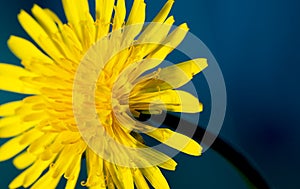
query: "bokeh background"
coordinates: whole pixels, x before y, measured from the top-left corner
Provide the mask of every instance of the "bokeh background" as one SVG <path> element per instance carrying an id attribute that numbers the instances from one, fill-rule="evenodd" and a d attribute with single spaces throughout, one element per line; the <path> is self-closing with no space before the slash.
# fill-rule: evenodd
<path id="1" fill-rule="evenodd" d="M 177 0 L 172 11 L 177 24 L 187 22 L 192 32 L 204 42 L 212 52 L 217 60 L 222 70 L 226 84 L 228 97 L 227 113 L 220 136 L 246 155 L 261 172 L 273 188 L 300 188 L 299 178 L 300 158 L 300 117 L 299 112 L 300 102 L 299 98 L 300 94 L 299 82 L 300 68 L 300 37 L 300 2 L 295 0 Z M 200 157 L 192 157 L 181 154 L 175 158 L 179 164 L 176 172 L 164 172 L 172 188 L 201 188 L 206 189 L 213 188 L 248 188 L 240 175 L 227 161 L 212 150 L 208 150 Z M 19 64 L 18 60 L 11 54 L 6 45 L 7 40 L 11 34 L 27 37 L 17 22 L 17 15 L 21 9 L 29 10 L 34 3 L 50 8 L 62 16 L 62 8 L 60 0 L 12 0 L 0 2 L 0 62 Z M 198 94 L 205 107 L 201 122 L 204 127 L 209 115 L 210 102 L 208 90 L 203 76 L 199 75 L 193 80 L 198 88 Z M 11 161 L 0 162 L 0 188 L 6 188 L 8 184 L 19 172 L 12 165 Z M 146 0 L 147 6 L 147 21 L 151 21 L 165 1 L 161 0 L 157 1 Z M 0 104 L 13 100 L 22 99 L 21 95 L 0 91 Z M 180 62 L 182 57 L 173 56 L 170 60 Z M 128 0 L 129 8 L 133 0 Z M 0 140 L 0 144 L 5 142 L 4 138 Z M 84 173 L 80 179 L 84 180 Z"/>

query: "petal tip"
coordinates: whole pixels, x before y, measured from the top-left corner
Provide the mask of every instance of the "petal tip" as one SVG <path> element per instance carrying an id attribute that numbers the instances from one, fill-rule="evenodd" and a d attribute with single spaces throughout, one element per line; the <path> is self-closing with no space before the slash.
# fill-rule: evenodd
<path id="1" fill-rule="evenodd" d="M 180 25 L 179 28 L 185 31 L 188 31 L 189 29 L 188 25 L 186 24 L 188 23 L 184 23 Z"/>

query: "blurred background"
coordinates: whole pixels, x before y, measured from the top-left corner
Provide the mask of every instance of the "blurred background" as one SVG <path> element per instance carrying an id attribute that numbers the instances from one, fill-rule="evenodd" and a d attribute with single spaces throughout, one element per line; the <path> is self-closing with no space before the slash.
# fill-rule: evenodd
<path id="1" fill-rule="evenodd" d="M 221 131 L 220 136 L 248 157 L 251 161 L 261 172 L 272 188 L 300 188 L 299 178 L 300 158 L 300 117 L 299 113 L 300 101 L 300 89 L 299 85 L 300 79 L 300 55 L 299 51 L 300 43 L 300 2 L 296 0 L 196 0 L 176 0 L 171 14 L 175 16 L 176 25 L 187 21 L 191 32 L 203 41 L 215 56 L 223 73 L 227 89 L 227 111 L 225 121 Z M 247 188 L 246 183 L 237 171 L 226 160 L 210 149 L 200 157 L 192 157 L 182 154 L 174 158 L 179 162 L 176 172 L 164 172 L 172 188 L 201 188 L 206 189 L 213 188 Z M 21 8 L 29 11 L 33 4 L 37 3 L 43 7 L 48 7 L 63 17 L 62 5 L 60 0 L 11 0 L 0 3 L 0 22 L 1 26 L 0 39 L 0 62 L 19 64 L 19 60 L 12 55 L 7 47 L 6 42 L 11 34 L 28 38 L 18 23 L 17 16 Z M 199 123 L 205 127 L 210 114 L 210 100 L 208 87 L 202 74 L 194 78 L 193 82 L 197 86 L 199 98 L 204 104 L 205 108 Z M 20 172 L 12 166 L 11 160 L 0 163 L 0 188 L 6 188 L 11 180 Z M 147 6 L 147 21 L 150 21 L 163 5 L 165 1 L 154 1 L 146 0 Z M 22 98 L 22 95 L 0 91 L 0 104 Z M 182 57 L 173 56 L 169 59 L 180 62 Z M 128 9 L 133 1 L 128 0 Z M 84 180 L 85 176 L 83 172 L 80 179 Z M 0 140 L 0 144 L 5 142 L 4 138 Z"/>

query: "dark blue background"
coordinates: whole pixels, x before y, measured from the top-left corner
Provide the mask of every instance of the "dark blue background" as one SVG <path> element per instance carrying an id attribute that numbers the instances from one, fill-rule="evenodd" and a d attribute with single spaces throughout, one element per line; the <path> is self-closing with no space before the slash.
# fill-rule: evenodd
<path id="1" fill-rule="evenodd" d="M 202 40 L 210 49 L 218 61 L 224 75 L 228 96 L 227 116 L 221 132 L 221 136 L 243 152 L 258 166 L 273 188 L 300 188 L 299 180 L 300 138 L 300 119 L 299 112 L 300 102 L 298 98 L 300 96 L 299 83 L 300 55 L 299 51 L 300 41 L 299 37 L 300 29 L 300 1 L 294 0 L 177 0 L 172 11 L 177 24 L 187 22 L 192 32 Z M 166 172 L 166 176 L 172 188 L 183 188 L 187 186 L 191 188 L 245 188 L 244 182 L 234 168 L 213 151 L 209 149 L 201 158 L 189 157 L 182 154 L 175 158 L 179 164 L 176 172 Z M 16 16 L 21 8 L 30 9 L 34 2 L 46 7 L 50 7 L 61 14 L 62 10 L 60 0 L 52 0 L 47 2 L 40 0 L 12 0 L 1 3 L 0 10 L 0 22 L 1 26 L 0 39 L 0 61 L 18 64 L 18 60 L 9 52 L 6 42 L 10 34 L 26 36 L 17 22 Z M 0 187 L 5 188 L 11 179 L 18 173 L 9 162 L 0 163 Z M 146 0 L 148 21 L 158 12 L 164 1 L 154 1 Z M 21 98 L 19 95 L 0 92 L 0 103 Z M 202 77 L 198 75 L 193 82 L 202 82 Z M 204 94 L 201 100 L 209 107 L 205 99 L 209 98 Z M 204 112 L 204 116 L 208 114 L 208 107 Z M 201 90 L 198 94 L 201 98 Z"/>

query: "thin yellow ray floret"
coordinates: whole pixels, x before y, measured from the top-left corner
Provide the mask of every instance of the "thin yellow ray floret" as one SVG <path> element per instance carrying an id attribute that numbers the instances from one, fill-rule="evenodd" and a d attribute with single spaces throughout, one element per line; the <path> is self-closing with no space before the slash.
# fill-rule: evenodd
<path id="1" fill-rule="evenodd" d="M 0 90 L 4 90 L 18 93 L 29 94 L 39 94 L 39 91 L 29 85 L 25 83 L 20 79 L 23 77 L 32 77 L 36 76 L 36 75 L 24 69 L 19 66 L 15 66 L 10 64 L 0 64 Z"/>
<path id="2" fill-rule="evenodd" d="M 168 0 L 164 6 L 154 19 L 153 18 L 152 22 L 164 22 L 164 21 L 167 17 L 169 14 L 174 3 L 174 0 Z"/>
<path id="3" fill-rule="evenodd" d="M 145 133 L 148 135 L 167 145 L 176 149 L 182 152 L 186 153 L 190 155 L 198 156 L 201 154 L 202 148 L 197 142 L 182 134 L 174 132 L 168 129 L 156 129 L 151 132 Z"/>
<path id="4" fill-rule="evenodd" d="M 55 45 L 48 34 L 46 32 L 42 26 L 33 18 L 26 12 L 23 10 L 22 9 L 18 16 L 18 19 L 21 25 L 24 29 L 30 36 L 42 49 L 48 53 L 48 55 L 55 59 L 62 58 L 62 54 L 61 53 Z"/>
<path id="5" fill-rule="evenodd" d="M 155 167 L 151 167 L 147 168 L 141 169 L 142 174 L 144 175 L 154 188 L 159 189 L 168 189 L 169 187 L 169 186 L 166 180 L 162 174 L 159 168 Z"/>
<path id="6" fill-rule="evenodd" d="M 133 172 L 135 187 L 136 185 L 137 189 L 149 189 L 149 186 L 140 170 L 139 169 L 135 169 L 131 172 Z"/>
<path id="7" fill-rule="evenodd" d="M 140 110 L 144 113 L 154 113 L 156 112 L 161 113 L 162 110 L 166 110 L 174 112 L 179 112 L 194 113 L 202 111 L 203 107 L 202 105 L 197 98 L 192 95 L 191 94 L 184 91 L 178 90 L 165 90 L 163 91 L 154 92 L 146 93 L 142 93 L 137 96 L 131 97 L 130 102 L 130 107 L 133 109 Z"/>
<path id="8" fill-rule="evenodd" d="M 53 19 L 47 14 L 47 12 L 37 5 L 35 4 L 31 10 L 32 13 L 39 23 L 49 35 L 57 33 L 59 31 L 57 26 Z"/>
<path id="9" fill-rule="evenodd" d="M 13 157 L 23 150 L 34 141 L 42 135 L 42 133 L 31 130 L 19 136 L 12 139 L 11 139 L 0 147 L 0 161 L 3 161 L 9 159 Z M 29 135 L 30 137 L 27 136 Z"/>
<path id="10" fill-rule="evenodd" d="M 173 51 L 183 40 L 187 33 L 189 29 L 186 23 L 182 23 L 184 24 L 179 25 L 175 30 L 170 33 L 157 49 L 150 54 L 149 53 L 148 58 L 153 58 L 162 60 L 166 58 L 169 53 Z"/>
<path id="11" fill-rule="evenodd" d="M 52 63 L 53 61 L 53 60 L 43 53 L 33 44 L 29 41 L 23 38 L 15 36 L 10 36 L 10 37 L 7 43 L 8 43 L 8 46 L 13 53 L 21 60 L 26 60 L 30 61 L 33 60 L 37 60 L 48 63 Z M 26 49 L 26 51 L 23 50 Z"/>
<path id="12" fill-rule="evenodd" d="M 145 5 L 144 0 L 134 0 L 130 13 L 127 20 L 126 25 L 143 24 L 145 20 L 145 11 L 146 3 Z"/>
<path id="13" fill-rule="evenodd" d="M 21 106 L 22 105 L 22 101 L 12 101 L 14 102 L 10 102 L 0 105 L 0 115 L 1 117 L 6 116 L 11 116 L 15 114 L 15 110 Z"/>
<path id="14" fill-rule="evenodd" d="M 99 39 L 104 36 L 108 34 L 110 25 L 111 23 L 111 19 L 113 11 L 114 5 L 115 0 L 105 1 L 107 0 L 96 0 L 95 4 L 96 14 L 96 24 L 97 30 L 96 39 Z"/>
<path id="15" fill-rule="evenodd" d="M 34 155 L 26 151 L 14 158 L 13 163 L 16 167 L 16 168 L 20 169 L 24 169 L 28 167 L 30 165 L 36 161 L 37 157 Z"/>
<path id="16" fill-rule="evenodd" d="M 67 182 L 65 189 L 73 189 L 77 186 L 76 185 L 78 179 L 81 167 L 81 155 L 77 155 L 73 160 L 66 172 L 64 177 L 68 179 Z"/>
<path id="17" fill-rule="evenodd" d="M 34 164 L 20 174 L 9 184 L 9 188 L 17 188 L 22 187 L 20 186 L 26 187 L 30 186 L 42 173 L 50 164 L 52 162 L 54 157 L 53 158 L 47 161 L 43 161 L 39 159 L 34 162 Z"/>
<path id="18" fill-rule="evenodd" d="M 154 92 L 171 89 L 175 89 L 180 87 L 189 82 L 193 77 L 193 76 L 197 74 L 207 67 L 207 60 L 205 59 L 199 58 L 201 59 L 196 59 L 181 63 L 166 67 L 161 69 L 153 76 L 153 74 L 149 74 L 143 77 L 135 86 L 132 92 L 132 94 L 137 94 Z"/>
<path id="19" fill-rule="evenodd" d="M 81 1 L 76 0 L 74 3 L 74 0 L 62 0 L 63 6 L 67 19 L 69 23 L 74 29 L 77 36 L 80 41 L 82 42 L 84 41 L 83 34 L 84 36 L 84 32 L 81 24 L 82 19 L 86 18 L 86 14 L 89 14 L 88 2 L 80 0 Z"/>
<path id="20" fill-rule="evenodd" d="M 48 16 L 51 17 L 53 21 L 57 24 L 58 24 L 58 25 L 60 29 L 63 24 L 59 17 L 52 11 L 50 9 L 44 8 L 46 9 L 43 9 Z"/>
<path id="21" fill-rule="evenodd" d="M 113 22 L 113 30 L 117 30 L 121 28 L 125 22 L 126 12 L 125 0 L 118 0 L 117 4 L 114 9 L 115 9 L 115 14 Z"/>

